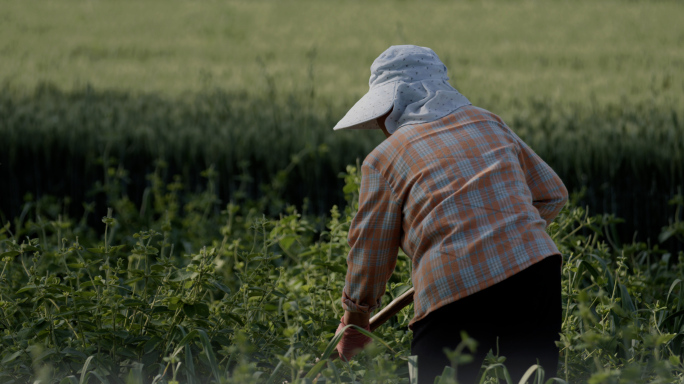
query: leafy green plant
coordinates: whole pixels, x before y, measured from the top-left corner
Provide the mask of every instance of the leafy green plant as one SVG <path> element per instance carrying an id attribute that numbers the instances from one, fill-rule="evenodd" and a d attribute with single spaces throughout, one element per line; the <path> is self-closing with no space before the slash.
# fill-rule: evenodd
<path id="1" fill-rule="evenodd" d="M 277 216 L 265 216 L 256 209 L 265 207 L 262 202 L 239 201 L 226 204 L 215 198 L 212 169 L 205 171 L 206 188 L 194 193 L 185 193 L 180 177 L 166 185 L 158 175 L 164 169 L 162 164 L 150 175 L 145 209 L 135 207 L 121 190 L 111 194 L 112 209 L 97 228 L 89 228 L 88 220 L 68 218 L 62 201 L 48 198 L 28 201 L 21 216 L 1 224 L 0 236 L 0 381 L 10 383 L 40 380 L 46 383 L 169 383 L 242 382 L 264 383 L 355 382 L 408 383 L 416 368 L 409 356 L 411 335 L 407 327 L 413 308 L 407 307 L 372 335 L 376 341 L 350 363 L 326 358 L 335 346 L 334 333 L 342 313 L 339 296 L 344 284 L 347 230 L 355 211 L 360 176 L 358 166 L 350 166 L 344 175 L 347 204 L 343 210 L 333 206 L 326 220 L 304 215 L 291 205 L 283 208 Z M 564 317 L 558 378 L 548 378 L 537 367 L 529 367 L 529 379 L 538 382 L 644 383 L 680 381 L 684 375 L 681 359 L 684 336 L 684 300 L 681 277 L 684 272 L 684 258 L 643 243 L 621 244 L 606 236 L 617 219 L 610 215 L 593 216 L 572 201 L 548 229 L 564 255 L 563 276 Z M 404 292 L 410 285 L 410 259 L 402 253 L 389 283 L 385 303 Z M 505 356 L 490 355 L 482 367 L 482 383 L 511 382 L 505 371 Z M 443 380 L 454 380 L 458 365 L 466 358 L 462 350 L 451 355 L 455 371 L 447 370 Z"/>
<path id="2" fill-rule="evenodd" d="M 276 216 L 288 203 L 300 206 L 306 198 L 308 213 L 325 215 L 333 204 L 342 205 L 344 182 L 336 176 L 344 166 L 366 156 L 381 140 L 378 132 L 332 133 L 331 128 L 348 109 L 336 101 L 319 97 L 312 99 L 309 93 L 294 89 L 280 89 L 250 96 L 216 88 L 179 96 L 117 92 L 88 87 L 66 90 L 45 84 L 27 92 L 0 86 L 0 151 L 3 155 L 0 180 L 17 187 L 4 189 L 0 209 L 8 217 L 20 216 L 24 191 L 41 191 L 70 197 L 79 204 L 68 205 L 69 215 L 82 215 L 81 202 L 99 201 L 97 215 L 105 215 L 103 201 L 108 201 L 122 221 L 136 216 L 122 216 L 126 210 L 110 203 L 115 200 L 145 212 L 167 210 L 173 219 L 180 197 L 204 188 L 204 201 L 195 201 L 200 220 L 207 212 L 207 198 L 247 203 L 269 216 Z M 516 97 L 513 104 L 490 109 L 504 118 L 508 125 L 557 171 L 570 190 L 587 189 L 582 201 L 598 212 L 611 212 L 627 219 L 620 236 L 630 239 L 636 229 L 641 239 L 656 238 L 660 227 L 672 214 L 665 203 L 684 182 L 684 132 L 681 128 L 682 104 L 654 103 L 573 104 L 534 97 L 522 100 Z M 72 170 L 67 182 L 62 169 Z"/>

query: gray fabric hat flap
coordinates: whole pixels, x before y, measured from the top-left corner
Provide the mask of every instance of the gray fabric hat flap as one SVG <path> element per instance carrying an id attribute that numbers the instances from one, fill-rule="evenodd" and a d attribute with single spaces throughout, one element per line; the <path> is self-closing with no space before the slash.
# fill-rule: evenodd
<path id="1" fill-rule="evenodd" d="M 333 130 L 346 129 L 381 129 L 377 123 L 376 119 L 389 111 L 392 106 L 396 87 L 396 82 L 391 82 L 376 86 L 371 88 L 367 94 L 363 96 L 335 126 Z"/>
<path id="2" fill-rule="evenodd" d="M 469 101 L 448 83 L 447 68 L 439 59 L 435 52 L 428 48 L 411 45 L 391 46 L 377 58 L 371 66 L 370 89 L 347 113 L 335 126 L 333 130 L 348 129 L 379 129 L 376 119 L 393 109 L 384 124 L 390 133 L 394 133 L 400 126 L 433 121 L 445 116 L 464 105 L 470 105 Z"/>

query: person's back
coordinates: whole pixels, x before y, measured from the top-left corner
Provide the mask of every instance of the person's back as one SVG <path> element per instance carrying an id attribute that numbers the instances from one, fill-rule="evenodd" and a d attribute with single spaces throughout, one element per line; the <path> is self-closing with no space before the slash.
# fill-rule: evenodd
<path id="1" fill-rule="evenodd" d="M 558 253 L 556 246 L 545 233 L 546 220 L 556 216 L 564 203 L 567 192 L 557 176 L 495 115 L 483 109 L 465 105 L 448 116 L 433 122 L 402 127 L 367 156 L 363 166 L 373 168 L 388 184 L 397 205 L 401 207 L 401 248 L 412 257 L 414 286 L 416 290 L 413 323 L 421 319 L 430 311 L 497 283 L 549 255 Z M 531 188 L 544 178 L 545 186 L 556 185 L 554 190 Z M 360 232 L 366 231 L 363 225 L 352 225 L 353 230 Z"/>

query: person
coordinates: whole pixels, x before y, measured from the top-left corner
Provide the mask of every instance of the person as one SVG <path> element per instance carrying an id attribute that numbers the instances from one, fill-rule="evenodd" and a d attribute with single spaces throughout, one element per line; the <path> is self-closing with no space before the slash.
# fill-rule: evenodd
<path id="1" fill-rule="evenodd" d="M 547 378 L 556 374 L 559 352 L 557 345 L 561 328 L 561 254 L 545 230 L 567 201 L 567 189 L 555 172 L 496 115 L 473 105 L 448 82 L 447 69 L 432 49 L 411 45 L 391 46 L 372 63 L 368 91 L 337 124 L 334 129 L 381 129 L 387 137 L 363 161 L 358 213 L 351 222 L 348 238 L 350 247 L 342 304 L 345 311 L 337 332 L 350 323 L 368 329 L 370 314 L 380 306 L 387 282 L 393 272 L 400 246 L 411 259 L 411 278 L 415 289 L 414 316 L 409 325 L 413 333 L 411 352 L 418 357 L 418 383 L 432 383 L 449 363 L 443 348 L 454 349 L 461 341 L 461 330 L 478 342 L 473 362 L 457 368 L 460 383 L 475 383 L 483 360 L 490 350 L 506 358 L 506 366 L 516 383 L 530 366 L 540 363 Z M 350 326 L 344 333 L 336 349 L 342 359 L 351 359 L 370 339 Z"/>

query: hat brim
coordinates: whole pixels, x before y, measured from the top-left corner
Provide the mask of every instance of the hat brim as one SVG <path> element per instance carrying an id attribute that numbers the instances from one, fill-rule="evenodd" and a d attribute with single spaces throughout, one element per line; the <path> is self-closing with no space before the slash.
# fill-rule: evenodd
<path id="1" fill-rule="evenodd" d="M 392 108 L 395 98 L 396 82 L 391 82 L 371 89 L 358 101 L 336 125 L 332 130 L 353 129 L 380 129 L 376 119 L 386 113 Z"/>

